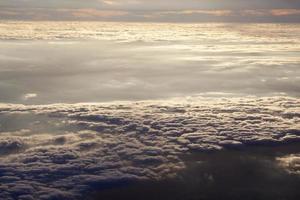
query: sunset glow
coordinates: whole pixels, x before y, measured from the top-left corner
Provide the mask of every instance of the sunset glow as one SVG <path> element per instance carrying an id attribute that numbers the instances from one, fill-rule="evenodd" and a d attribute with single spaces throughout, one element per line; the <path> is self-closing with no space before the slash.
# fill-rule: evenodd
<path id="1" fill-rule="evenodd" d="M 0 5 L 0 200 L 113 200 L 118 199 L 147 200 L 300 200 L 300 2 L 296 0 L 151 0 L 1 0 Z"/>

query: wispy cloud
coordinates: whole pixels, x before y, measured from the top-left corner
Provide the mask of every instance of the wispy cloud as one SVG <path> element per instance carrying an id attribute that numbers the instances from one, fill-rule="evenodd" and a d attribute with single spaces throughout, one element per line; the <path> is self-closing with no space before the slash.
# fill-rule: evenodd
<path id="1" fill-rule="evenodd" d="M 74 10 L 68 9 L 63 10 L 67 13 L 69 13 L 76 18 L 108 18 L 112 17 L 128 15 L 129 13 L 125 11 L 106 10 L 86 9 L 72 9 Z"/>
<path id="2" fill-rule="evenodd" d="M 271 10 L 271 14 L 274 16 L 283 16 L 296 15 L 300 16 L 300 9 L 273 9 L 275 10 Z"/>
<path id="3" fill-rule="evenodd" d="M 28 93 L 24 95 L 23 94 L 23 99 L 26 101 L 32 99 L 32 98 L 36 98 L 37 96 L 37 94 L 33 93 Z"/>

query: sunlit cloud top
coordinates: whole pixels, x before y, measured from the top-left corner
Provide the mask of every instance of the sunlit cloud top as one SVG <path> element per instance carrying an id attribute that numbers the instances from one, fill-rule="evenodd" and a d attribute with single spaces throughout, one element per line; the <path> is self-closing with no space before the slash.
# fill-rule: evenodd
<path id="1" fill-rule="evenodd" d="M 152 21 L 191 22 L 208 22 L 212 21 L 221 22 L 227 21 L 242 22 L 300 22 L 300 0 L 254 0 L 250 1 L 246 0 L 187 0 L 183 1 L 179 0 L 91 0 L 46 0 L 42 1 L 38 0 L 2 0 L 0 3 L 0 19 L 25 20 L 89 20 L 112 21 Z"/>

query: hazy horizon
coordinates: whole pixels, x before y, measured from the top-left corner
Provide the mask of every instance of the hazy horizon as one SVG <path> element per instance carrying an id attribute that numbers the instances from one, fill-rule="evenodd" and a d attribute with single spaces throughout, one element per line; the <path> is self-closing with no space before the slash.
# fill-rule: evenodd
<path id="1" fill-rule="evenodd" d="M 159 22 L 163 21 L 176 22 L 210 22 L 214 21 L 219 22 L 271 22 L 275 23 L 282 22 L 300 22 L 300 5 L 298 0 L 256 0 L 251 2 L 244 0 L 228 0 L 224 1 L 218 0 L 188 0 L 184 2 L 177 0 L 152 1 L 140 0 L 93 0 L 83 1 L 77 0 L 69 1 L 65 0 L 57 1 L 45 1 L 29 0 L 25 1 L 13 0 L 4 0 L 0 2 L 0 19 L 29 20 L 92 20 L 125 21 L 136 21 L 143 22 L 150 21 Z"/>

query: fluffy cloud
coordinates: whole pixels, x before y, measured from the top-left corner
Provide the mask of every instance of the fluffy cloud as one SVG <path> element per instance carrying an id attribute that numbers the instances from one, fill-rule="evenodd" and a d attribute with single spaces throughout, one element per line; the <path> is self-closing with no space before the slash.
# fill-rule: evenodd
<path id="1" fill-rule="evenodd" d="M 93 189 L 139 180 L 158 180 L 175 176 L 177 172 L 184 169 L 185 165 L 182 155 L 187 155 L 194 152 L 221 151 L 225 149 L 240 149 L 249 146 L 286 144 L 299 142 L 300 138 L 299 115 L 300 103 L 299 99 L 283 97 L 261 98 L 194 98 L 159 101 L 97 104 L 62 104 L 31 106 L 12 104 L 0 104 L 0 118 L 23 119 L 26 123 L 17 128 L 13 123 L 0 126 L 0 179 L 2 184 L 0 188 L 0 199 L 12 199 L 16 197 L 20 199 L 76 199 Z M 290 159 L 283 158 L 282 163 L 290 163 Z"/>
<path id="2" fill-rule="evenodd" d="M 277 158 L 277 160 L 281 166 L 285 168 L 289 173 L 296 174 L 300 175 L 300 155 L 298 154 L 291 154 L 291 155 L 280 157 Z"/>

